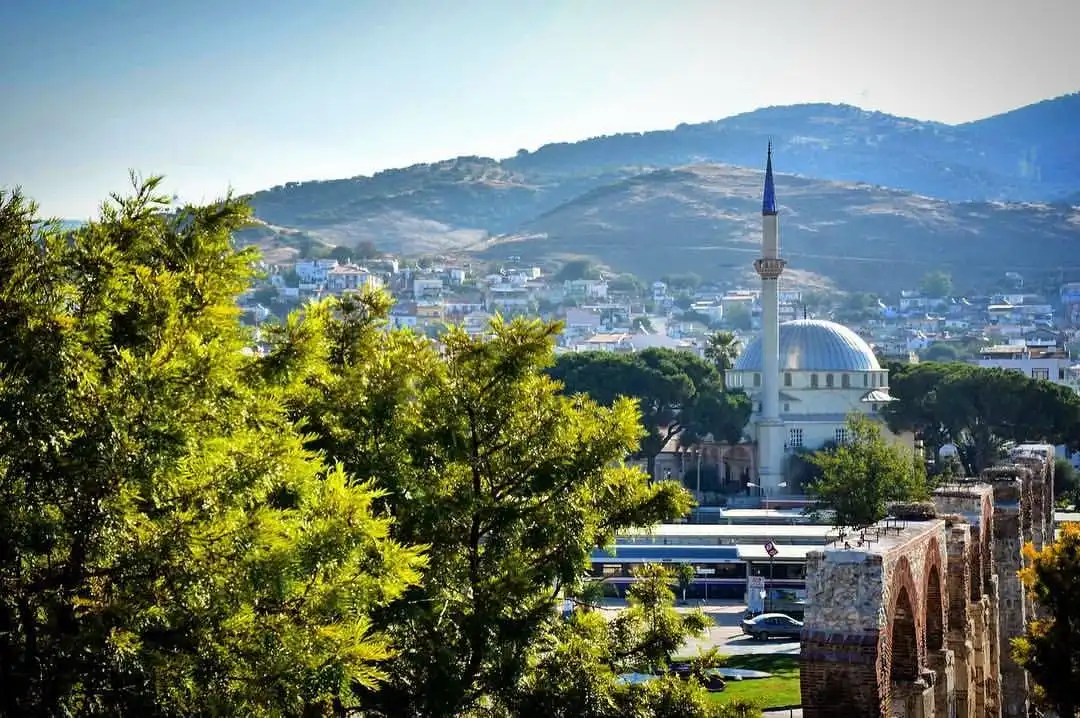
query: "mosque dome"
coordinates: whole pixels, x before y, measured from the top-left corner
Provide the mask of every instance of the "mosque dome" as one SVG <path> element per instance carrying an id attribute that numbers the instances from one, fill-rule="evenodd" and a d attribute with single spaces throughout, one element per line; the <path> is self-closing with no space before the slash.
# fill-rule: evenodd
<path id="1" fill-rule="evenodd" d="M 851 329 L 831 321 L 803 319 L 781 323 L 779 327 L 779 369 L 783 371 L 862 372 L 881 370 L 878 360 L 869 345 Z M 762 371 L 762 343 L 760 335 L 752 341 L 737 358 L 732 371 Z"/>

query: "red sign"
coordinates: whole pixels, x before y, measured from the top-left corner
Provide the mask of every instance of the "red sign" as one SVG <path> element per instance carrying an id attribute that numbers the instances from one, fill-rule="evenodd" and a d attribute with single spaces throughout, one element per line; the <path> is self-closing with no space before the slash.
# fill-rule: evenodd
<path id="1" fill-rule="evenodd" d="M 771 558 L 775 557 L 779 552 L 775 545 L 772 541 L 768 541 L 764 544 L 764 548 L 769 557 Z"/>

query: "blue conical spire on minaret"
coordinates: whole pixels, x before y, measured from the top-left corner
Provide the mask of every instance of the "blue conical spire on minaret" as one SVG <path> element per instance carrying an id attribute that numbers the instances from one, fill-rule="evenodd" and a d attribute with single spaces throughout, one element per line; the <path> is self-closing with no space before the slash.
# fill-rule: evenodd
<path id="1" fill-rule="evenodd" d="M 772 165 L 771 140 L 768 145 L 768 150 L 763 199 L 762 212 L 763 216 L 777 215 L 776 201 Z"/>

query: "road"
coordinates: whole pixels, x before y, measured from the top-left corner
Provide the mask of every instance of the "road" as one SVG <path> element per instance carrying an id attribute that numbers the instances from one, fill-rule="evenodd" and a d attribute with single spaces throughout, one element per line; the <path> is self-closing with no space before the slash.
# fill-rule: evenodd
<path id="1" fill-rule="evenodd" d="M 708 601 L 710 602 L 693 602 L 688 606 L 677 606 L 677 610 L 683 611 L 695 608 L 701 603 L 702 610 L 713 620 L 713 624 L 708 630 L 707 635 L 697 638 L 689 639 L 679 653 L 685 656 L 694 656 L 701 650 L 706 650 L 715 646 L 724 654 L 785 654 L 798 655 L 800 651 L 799 640 L 771 639 L 767 641 L 755 641 L 742 634 L 740 626 L 745 604 L 734 601 Z M 625 607 L 625 602 L 609 600 L 604 602 L 603 611 L 613 613 Z"/>

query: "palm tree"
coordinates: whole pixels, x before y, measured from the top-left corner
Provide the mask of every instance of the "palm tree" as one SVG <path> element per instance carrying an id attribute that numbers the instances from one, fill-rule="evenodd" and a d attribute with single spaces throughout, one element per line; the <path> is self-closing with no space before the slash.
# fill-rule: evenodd
<path id="1" fill-rule="evenodd" d="M 738 341 L 733 333 L 726 331 L 717 331 L 709 335 L 704 351 L 704 356 L 714 364 L 722 379 L 726 379 L 726 372 L 733 367 L 738 351 Z"/>

